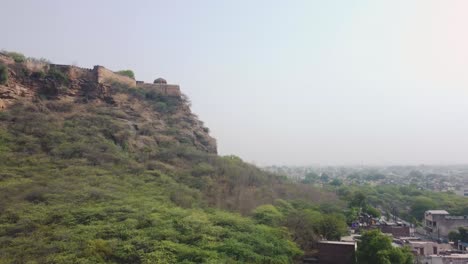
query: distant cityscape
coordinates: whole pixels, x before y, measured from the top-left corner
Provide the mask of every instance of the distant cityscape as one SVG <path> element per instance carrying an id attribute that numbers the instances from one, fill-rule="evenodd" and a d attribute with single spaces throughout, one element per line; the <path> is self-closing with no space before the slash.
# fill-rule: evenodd
<path id="1" fill-rule="evenodd" d="M 267 171 L 286 176 L 296 181 L 300 181 L 305 179 L 307 175 L 317 178 L 319 184 L 327 182 L 338 181 L 344 184 L 373 185 L 393 184 L 400 185 L 413 185 L 420 189 L 428 190 L 438 192 L 452 192 L 461 196 L 468 196 L 468 165 L 444 166 L 437 166 L 421 165 L 419 166 L 268 166 L 263 168 Z"/>

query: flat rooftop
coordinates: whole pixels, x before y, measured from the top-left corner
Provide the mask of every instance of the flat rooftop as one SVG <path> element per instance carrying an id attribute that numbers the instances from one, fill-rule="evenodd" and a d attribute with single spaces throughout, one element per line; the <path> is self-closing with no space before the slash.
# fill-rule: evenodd
<path id="1" fill-rule="evenodd" d="M 318 243 L 327 244 L 345 245 L 350 245 L 354 246 L 356 243 L 357 242 L 352 242 L 336 241 L 318 241 Z"/>
<path id="2" fill-rule="evenodd" d="M 425 212 L 427 213 L 426 214 L 444 215 L 449 215 L 449 213 L 445 210 L 429 210 Z"/>
<path id="3" fill-rule="evenodd" d="M 468 254 L 452 254 L 448 255 L 429 255 L 429 257 L 433 257 L 437 258 L 438 257 L 446 258 L 457 259 L 468 259 Z"/>

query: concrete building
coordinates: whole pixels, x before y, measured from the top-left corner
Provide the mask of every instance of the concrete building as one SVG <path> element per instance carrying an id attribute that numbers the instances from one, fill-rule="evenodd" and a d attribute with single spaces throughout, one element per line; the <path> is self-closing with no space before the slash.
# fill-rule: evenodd
<path id="1" fill-rule="evenodd" d="M 325 241 L 319 241 L 317 244 L 318 253 L 317 257 L 320 264 L 352 264 L 356 263 L 356 256 L 357 242 Z"/>
<path id="2" fill-rule="evenodd" d="M 430 241 L 408 241 L 405 245 L 409 246 L 416 255 L 421 256 L 436 255 L 446 251 L 452 250 L 452 246 L 450 244 L 446 243 L 438 243 Z"/>
<path id="3" fill-rule="evenodd" d="M 460 227 L 468 227 L 468 216 L 450 216 L 448 212 L 444 210 L 430 210 L 425 212 L 424 218 L 424 228 L 429 236 L 433 239 L 448 239 L 448 233 L 453 230 L 457 230 L 459 226 Z"/>
<path id="4" fill-rule="evenodd" d="M 467 264 L 468 262 L 468 254 L 451 254 L 447 255 L 431 255 L 421 258 L 420 263 L 425 264 Z"/>
<path id="5" fill-rule="evenodd" d="M 456 194 L 461 196 L 468 197 L 468 184 L 466 185 L 465 185 L 458 190 L 455 191 Z"/>

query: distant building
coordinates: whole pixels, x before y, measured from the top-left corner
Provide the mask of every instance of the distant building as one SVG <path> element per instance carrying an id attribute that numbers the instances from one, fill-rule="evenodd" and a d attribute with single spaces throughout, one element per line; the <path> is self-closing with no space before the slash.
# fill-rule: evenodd
<path id="1" fill-rule="evenodd" d="M 352 264 L 356 263 L 356 256 L 357 242 L 325 241 L 319 241 L 317 244 L 318 253 L 317 257 L 320 264 Z"/>
<path id="2" fill-rule="evenodd" d="M 461 189 L 455 191 L 456 194 L 461 196 L 468 197 L 468 185 L 464 185 L 464 186 L 460 188 Z"/>
<path id="3" fill-rule="evenodd" d="M 424 218 L 424 228 L 429 236 L 433 239 L 448 239 L 448 233 L 453 230 L 457 230 L 459 226 L 460 227 L 468 227 L 468 216 L 450 216 L 448 212 L 444 210 L 430 210 L 425 212 Z"/>
<path id="4" fill-rule="evenodd" d="M 422 256 L 435 255 L 439 254 L 442 252 L 448 251 L 452 249 L 451 245 L 447 243 L 438 243 L 430 241 L 408 241 L 405 245 L 409 246 L 416 255 Z"/>
<path id="5" fill-rule="evenodd" d="M 425 264 L 464 264 L 468 263 L 468 254 L 449 254 L 447 255 L 432 255 L 426 256 L 422 258 L 420 263 Z"/>

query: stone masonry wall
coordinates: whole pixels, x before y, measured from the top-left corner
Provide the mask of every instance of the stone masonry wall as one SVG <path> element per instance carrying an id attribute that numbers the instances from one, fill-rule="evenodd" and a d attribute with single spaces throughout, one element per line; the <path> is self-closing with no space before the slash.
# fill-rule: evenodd
<path id="1" fill-rule="evenodd" d="M 97 76 L 97 82 L 99 83 L 108 84 L 112 84 L 113 82 L 117 82 L 125 84 L 129 86 L 130 87 L 136 87 L 136 82 L 135 80 L 131 78 L 126 76 L 120 75 L 109 70 L 104 67 L 100 66 L 96 66 L 95 65 L 94 70 Z"/>
<path id="2" fill-rule="evenodd" d="M 178 97 L 182 96 L 179 85 L 169 84 L 158 84 L 139 82 L 129 77 L 117 74 L 106 68 L 102 66 L 96 66 L 92 69 L 82 68 L 70 65 L 66 65 L 50 64 L 50 68 L 54 68 L 63 72 L 67 74 L 72 80 L 77 79 L 83 79 L 92 81 L 101 84 L 107 84 L 109 85 L 115 82 L 123 83 L 133 88 L 139 88 L 149 90 L 153 90 L 163 95 L 168 96 Z"/>
<path id="3" fill-rule="evenodd" d="M 180 88 L 179 85 L 165 84 L 159 84 L 141 83 L 137 83 L 137 87 L 140 88 L 149 90 L 153 90 L 157 91 L 157 92 L 167 96 L 181 96 Z"/>

